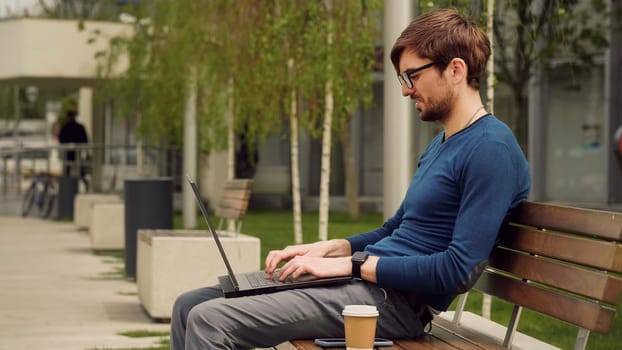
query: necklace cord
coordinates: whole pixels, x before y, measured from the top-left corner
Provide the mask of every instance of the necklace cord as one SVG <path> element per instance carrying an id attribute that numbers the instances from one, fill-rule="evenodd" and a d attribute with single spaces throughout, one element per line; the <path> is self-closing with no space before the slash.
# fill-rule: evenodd
<path id="1" fill-rule="evenodd" d="M 479 111 L 481 111 L 484 107 L 482 104 L 481 106 L 477 108 L 473 114 L 469 119 L 463 128 L 464 129 L 468 127 L 474 120 L 474 119 L 477 115 Z"/>

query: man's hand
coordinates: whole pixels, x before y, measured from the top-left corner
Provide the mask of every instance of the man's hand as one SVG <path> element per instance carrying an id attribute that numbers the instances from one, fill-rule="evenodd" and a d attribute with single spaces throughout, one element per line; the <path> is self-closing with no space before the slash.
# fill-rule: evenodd
<path id="1" fill-rule="evenodd" d="M 279 280 L 283 281 L 290 277 L 295 280 L 305 274 L 310 274 L 317 277 L 330 277 L 347 276 L 351 274 L 352 266 L 351 259 L 349 256 L 345 257 L 328 257 L 296 256 L 288 261 L 279 271 Z"/>
<path id="2" fill-rule="evenodd" d="M 335 240 L 323 241 L 319 241 L 314 243 L 291 246 L 288 246 L 281 250 L 274 250 L 269 252 L 266 258 L 265 265 L 265 271 L 270 279 L 277 266 L 283 261 L 289 261 L 296 257 L 306 256 L 307 257 L 342 257 L 350 255 L 350 245 L 348 241 L 344 239 L 333 239 Z M 287 277 L 288 273 L 284 276 Z"/>

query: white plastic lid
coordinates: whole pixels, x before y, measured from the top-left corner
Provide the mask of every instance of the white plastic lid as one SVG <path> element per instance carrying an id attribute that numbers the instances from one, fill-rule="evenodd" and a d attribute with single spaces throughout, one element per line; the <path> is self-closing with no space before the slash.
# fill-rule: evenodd
<path id="1" fill-rule="evenodd" d="M 343 310 L 342 314 L 343 316 L 360 317 L 374 317 L 379 315 L 376 306 L 372 305 L 346 305 Z"/>

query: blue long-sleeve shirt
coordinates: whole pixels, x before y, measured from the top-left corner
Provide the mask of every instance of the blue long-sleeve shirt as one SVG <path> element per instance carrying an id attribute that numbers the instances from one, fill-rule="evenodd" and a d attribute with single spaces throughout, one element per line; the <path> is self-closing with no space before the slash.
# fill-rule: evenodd
<path id="1" fill-rule="evenodd" d="M 492 115 L 487 115 L 444 141 L 444 133 L 440 133 L 430 144 L 420 158 L 415 175 L 397 212 L 377 230 L 348 237 L 353 252 L 363 250 L 380 257 L 376 269 L 377 282 L 379 286 L 391 288 L 414 294 L 419 301 L 439 310 L 446 310 L 455 296 L 469 287 L 480 274 L 497 239 L 498 233 L 511 211 L 522 201 L 527 198 L 531 183 L 528 163 L 514 136 L 508 127 Z"/>

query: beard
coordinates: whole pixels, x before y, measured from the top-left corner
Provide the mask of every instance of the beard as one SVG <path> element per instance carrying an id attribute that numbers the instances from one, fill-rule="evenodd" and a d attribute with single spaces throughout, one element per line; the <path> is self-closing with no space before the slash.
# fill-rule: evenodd
<path id="1" fill-rule="evenodd" d="M 436 99 L 432 98 L 423 99 L 419 100 L 425 105 L 424 109 L 418 109 L 420 118 L 422 121 L 426 121 L 430 122 L 439 121 L 447 117 L 451 111 L 454 98 L 453 92 L 446 88 L 443 93 L 439 94 L 440 98 Z"/>

